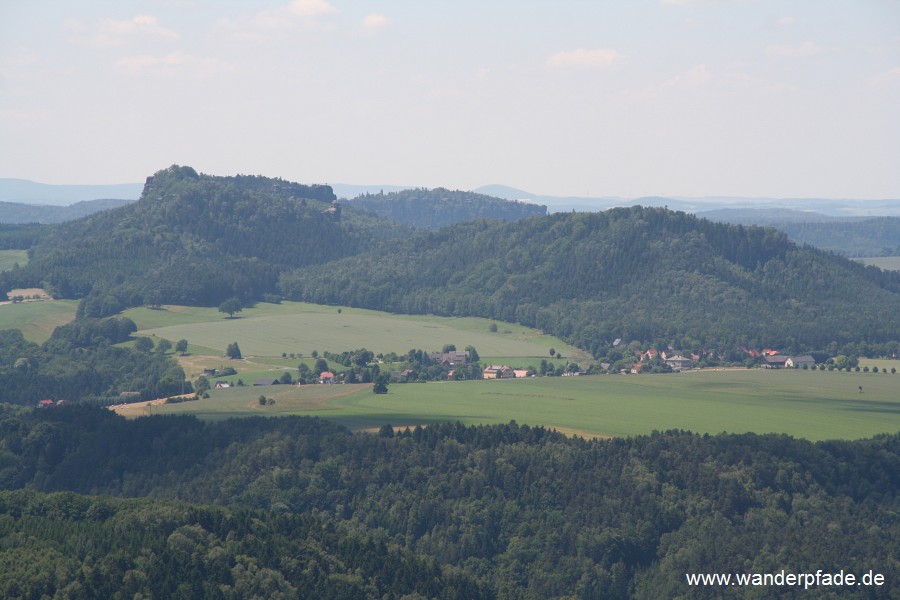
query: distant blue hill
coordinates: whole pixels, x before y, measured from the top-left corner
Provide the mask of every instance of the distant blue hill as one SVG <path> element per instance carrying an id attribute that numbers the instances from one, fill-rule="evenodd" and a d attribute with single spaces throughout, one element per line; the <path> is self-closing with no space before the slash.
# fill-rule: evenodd
<path id="1" fill-rule="evenodd" d="M 55 185 L 39 183 L 22 179 L 0 178 L 0 202 L 62 206 L 68 206 L 79 202 L 103 199 L 136 200 L 140 197 L 143 187 L 143 183 L 134 183 L 103 185 Z"/>

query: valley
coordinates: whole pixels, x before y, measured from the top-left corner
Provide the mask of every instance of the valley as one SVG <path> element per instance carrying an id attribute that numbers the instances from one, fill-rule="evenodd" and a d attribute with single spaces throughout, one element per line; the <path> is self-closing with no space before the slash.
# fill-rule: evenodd
<path id="1" fill-rule="evenodd" d="M 545 215 L 465 193 L 380 194 L 375 205 L 395 222 L 334 201 L 332 189 L 252 176 L 212 177 L 175 165 L 148 178 L 141 200 L 64 224 L 4 228 L 0 290 L 23 298 L 0 306 L 0 542 L 0 596 L 115 597 L 243 597 L 328 598 L 692 598 L 683 573 L 709 568 L 773 571 L 772 551 L 811 573 L 826 564 L 877 571 L 893 582 L 900 568 L 890 552 L 900 538 L 896 518 L 898 485 L 900 274 L 796 244 L 774 229 L 716 223 L 660 208 L 635 207 L 598 213 Z M 399 223 L 408 203 L 425 199 L 451 223 L 443 226 L 425 208 Z M 891 597 L 893 583 L 868 597 Z M 32 300 L 37 289 L 55 299 Z M 482 218 L 493 211 L 509 220 Z"/>

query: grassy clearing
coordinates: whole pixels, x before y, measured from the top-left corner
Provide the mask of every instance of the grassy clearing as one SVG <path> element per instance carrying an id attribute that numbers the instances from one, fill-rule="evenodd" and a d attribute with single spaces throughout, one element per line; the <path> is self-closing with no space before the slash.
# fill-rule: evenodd
<path id="1" fill-rule="evenodd" d="M 42 343 L 48 339 L 56 327 L 67 323 L 74 319 L 78 302 L 73 300 L 55 300 L 51 301 L 25 302 L 15 304 L 7 303 L 0 304 L 0 330 L 9 329 L 17 329 L 21 330 L 25 338 L 36 343 Z"/>
<path id="2" fill-rule="evenodd" d="M 248 387 L 211 391 L 209 400 L 153 408 L 154 412 L 196 414 L 206 419 L 253 414 L 308 414 L 332 419 L 360 431 L 388 423 L 401 426 L 452 420 L 470 424 L 516 422 L 558 428 L 562 431 L 587 436 L 622 436 L 648 433 L 654 430 L 682 429 L 705 433 L 733 432 L 782 433 L 813 440 L 830 439 L 856 439 L 900 430 L 900 398 L 896 395 L 900 376 L 854 373 L 745 370 L 723 370 L 665 375 L 609 376 L 392 385 L 387 395 L 374 395 L 366 385 Z M 262 393 L 277 400 L 274 407 L 251 406 Z"/>
<path id="3" fill-rule="evenodd" d="M 497 322 L 499 332 L 495 333 L 488 331 L 492 321 L 487 319 L 400 315 L 354 308 L 336 307 L 289 302 L 277 305 L 262 303 L 251 309 L 246 309 L 233 319 L 226 318 L 214 308 L 166 306 L 158 310 L 139 308 L 126 311 L 124 315 L 135 321 L 142 333 L 172 340 L 184 339 L 204 347 L 225 349 L 228 344 L 237 341 L 245 356 L 280 356 L 283 352 L 303 353 L 307 358 L 313 350 L 339 352 L 365 347 L 377 353 L 404 353 L 411 348 L 438 350 L 445 344 L 454 344 L 461 349 L 469 345 L 474 345 L 482 357 L 548 357 L 548 348 L 553 347 L 568 357 L 585 357 L 582 352 L 554 337 L 516 324 Z"/>
<path id="4" fill-rule="evenodd" d="M 892 257 L 874 257 L 854 259 L 866 265 L 872 265 L 884 270 L 896 270 L 900 271 L 900 256 L 896 256 Z"/>
<path id="5" fill-rule="evenodd" d="M 216 420 L 234 417 L 253 416 L 279 416 L 300 414 L 327 417 L 333 414 L 340 416 L 347 414 L 347 410 L 340 407 L 330 407 L 328 402 L 342 397 L 365 394 L 372 395 L 370 384 L 312 385 L 298 386 L 294 385 L 248 386 L 209 391 L 211 398 L 175 404 L 159 404 L 148 406 L 144 403 L 135 410 L 129 412 L 124 410 L 116 412 L 132 417 L 153 414 L 191 414 L 207 420 Z M 258 399 L 261 394 L 275 403 L 260 406 Z"/>
<path id="6" fill-rule="evenodd" d="M 17 262 L 20 266 L 25 266 L 28 262 L 27 250 L 0 250 L 0 272 L 10 270 L 11 270 Z"/>

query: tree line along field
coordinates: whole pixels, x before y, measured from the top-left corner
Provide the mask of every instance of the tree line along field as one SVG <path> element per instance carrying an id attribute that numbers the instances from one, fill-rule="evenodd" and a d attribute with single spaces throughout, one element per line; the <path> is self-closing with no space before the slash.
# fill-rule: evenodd
<path id="1" fill-rule="evenodd" d="M 900 398 L 897 394 L 897 377 L 887 373 L 847 373 L 794 370 L 730 369 L 658 375 L 608 375 L 565 378 L 561 377 L 390 385 L 388 395 L 372 395 L 370 385 L 252 386 L 211 391 L 208 399 L 151 408 L 154 414 L 196 414 L 202 418 L 216 420 L 232 416 L 301 414 L 325 417 L 358 430 L 369 430 L 388 423 L 398 427 L 421 425 L 442 421 L 459 421 L 466 424 L 497 424 L 514 420 L 520 424 L 543 425 L 586 437 L 625 436 L 675 429 L 704 433 L 781 433 L 812 440 L 864 438 L 900 430 Z M 259 406 L 260 394 L 275 400 L 273 405 Z"/>

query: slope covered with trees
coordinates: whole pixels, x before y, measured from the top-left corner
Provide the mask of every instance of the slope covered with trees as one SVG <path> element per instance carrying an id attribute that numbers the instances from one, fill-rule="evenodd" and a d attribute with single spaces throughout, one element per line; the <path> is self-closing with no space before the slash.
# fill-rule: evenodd
<path id="1" fill-rule="evenodd" d="M 397 433 L 385 426 L 379 435 L 351 434 L 337 425 L 311 418 L 245 419 L 205 424 L 188 417 L 151 417 L 128 422 L 106 411 L 73 407 L 42 411 L 0 410 L 0 489 L 33 491 L 0 494 L 0 583 L 5 586 L 45 584 L 42 593 L 54 594 L 48 576 L 38 578 L 31 566 L 58 563 L 52 585 L 132 586 L 129 593 L 188 585 L 199 586 L 184 597 L 233 597 L 224 592 L 260 580 L 294 587 L 282 597 L 413 598 L 592 598 L 745 597 L 743 589 L 687 587 L 686 572 L 863 572 L 870 569 L 887 577 L 887 586 L 815 590 L 819 597 L 890 598 L 900 577 L 898 507 L 900 437 L 893 435 L 860 441 L 812 443 L 782 436 L 734 435 L 701 436 L 675 431 L 625 439 L 587 441 L 517 424 L 473 427 L 442 424 Z M 761 598 L 794 594 L 797 588 L 754 588 Z M 317 596 L 318 586 L 348 585 L 343 595 Z M 150 497 L 166 502 L 118 501 L 107 496 Z"/>
<path id="2" fill-rule="evenodd" d="M 440 188 L 431 189 L 419 188 L 383 194 L 365 194 L 357 197 L 350 201 L 350 205 L 382 217 L 417 228 L 437 229 L 455 223 L 485 219 L 503 221 L 513 221 L 536 216 L 547 216 L 547 206 L 523 202 L 505 200 L 478 193 Z"/>
<path id="3" fill-rule="evenodd" d="M 754 347 L 775 346 L 790 352 L 815 349 L 856 353 L 895 351 L 900 323 L 900 274 L 872 269 L 809 247 L 798 247 L 775 229 L 726 225 L 663 209 L 634 207 L 598 213 L 559 214 L 512 223 L 464 223 L 392 243 L 389 259 L 376 253 L 335 261 L 317 268 L 302 269 L 283 275 L 280 283 L 284 296 L 307 301 L 349 305 L 401 312 L 497 318 L 543 329 L 599 356 L 618 338 L 686 349 L 704 348 L 725 351 L 741 346 Z"/>
<path id="4" fill-rule="evenodd" d="M 274 290 L 280 269 L 310 265 L 357 253 L 393 231 L 389 223 L 357 217 L 350 211 L 331 210 L 334 195 L 328 186 L 308 186 L 276 179 L 252 176 L 218 177 L 197 174 L 191 167 L 170 167 L 149 178 L 139 202 L 53 227 L 32 248 L 28 266 L 0 278 L 0 291 L 14 287 L 44 286 L 57 298 L 85 298 L 79 313 L 88 316 L 106 316 L 133 305 L 164 302 L 211 306 L 235 295 L 247 304 Z"/>

